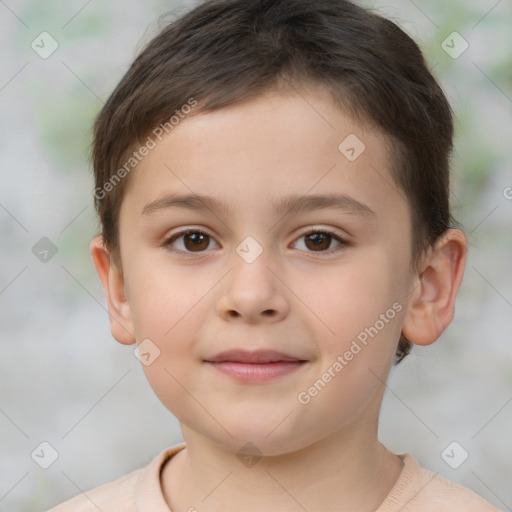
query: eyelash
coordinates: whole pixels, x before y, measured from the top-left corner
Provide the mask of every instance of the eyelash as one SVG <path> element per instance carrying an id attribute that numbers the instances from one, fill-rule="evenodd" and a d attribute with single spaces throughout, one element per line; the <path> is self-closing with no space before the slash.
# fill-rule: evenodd
<path id="1" fill-rule="evenodd" d="M 187 257 L 194 257 L 206 252 L 206 250 L 197 252 L 189 251 L 185 251 L 178 249 L 172 248 L 171 244 L 181 237 L 191 233 L 205 235 L 212 239 L 214 238 L 201 230 L 188 228 L 174 234 L 163 243 L 163 246 L 169 251 Z M 343 248 L 352 245 L 331 231 L 322 229 L 314 229 L 300 235 L 297 240 L 312 234 L 323 234 L 331 237 L 341 244 L 338 248 L 325 251 L 306 251 L 315 257 L 317 253 L 322 254 L 331 254 L 339 251 Z"/>

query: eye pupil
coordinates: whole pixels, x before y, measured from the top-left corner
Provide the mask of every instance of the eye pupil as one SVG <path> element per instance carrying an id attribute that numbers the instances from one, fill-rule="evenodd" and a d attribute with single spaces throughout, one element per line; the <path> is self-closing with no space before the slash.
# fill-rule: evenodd
<path id="1" fill-rule="evenodd" d="M 189 235 L 193 241 L 196 241 L 193 243 L 197 243 L 201 239 L 203 238 L 203 235 L 199 235 L 199 237 L 197 233 Z"/>
<path id="2" fill-rule="evenodd" d="M 208 237 L 208 235 L 206 235 L 199 233 L 189 233 L 184 235 L 185 243 L 186 247 L 187 245 L 187 241 L 192 242 L 192 247 L 199 248 L 201 248 L 205 249 L 201 245 Z M 191 247 L 187 247 L 188 250 Z M 206 244 L 207 248 L 208 244 Z"/>
<path id="3" fill-rule="evenodd" d="M 306 240 L 308 241 L 312 241 L 314 245 L 313 246 L 314 248 L 318 248 L 325 249 L 329 247 L 330 243 L 329 238 L 330 240 L 330 235 L 323 233 L 316 233 L 314 234 L 306 235 Z M 326 240 L 327 241 L 326 248 L 325 246 L 324 248 Z"/>

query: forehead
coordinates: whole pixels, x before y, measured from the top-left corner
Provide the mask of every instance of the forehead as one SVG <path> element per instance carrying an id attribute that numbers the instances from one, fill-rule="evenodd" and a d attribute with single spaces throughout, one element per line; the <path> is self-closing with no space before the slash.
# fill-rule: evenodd
<path id="1" fill-rule="evenodd" d="M 342 194 L 382 215 L 401 209 L 402 215 L 408 208 L 391 176 L 392 157 L 388 138 L 375 127 L 357 124 L 340 109 L 327 91 L 319 88 L 286 91 L 271 91 L 254 99 L 213 111 L 185 116 L 144 158 L 133 173 L 123 204 L 128 203 L 130 216 L 140 216 L 164 200 L 166 195 L 210 196 L 216 200 L 215 208 L 229 214 L 242 210 L 259 211 L 265 214 L 280 214 L 286 205 L 291 206 L 289 196 L 298 197 L 310 195 Z"/>

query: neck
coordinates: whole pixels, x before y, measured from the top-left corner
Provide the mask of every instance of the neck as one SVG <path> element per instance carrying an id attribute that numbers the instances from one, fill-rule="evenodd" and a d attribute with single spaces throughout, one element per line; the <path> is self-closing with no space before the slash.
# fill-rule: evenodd
<path id="1" fill-rule="evenodd" d="M 172 511 L 198 510 L 208 512 L 224 511 L 228 509 L 248 511 L 277 510 L 289 512 L 309 510 L 333 511 L 342 509 L 365 512 L 377 510 L 397 480 L 402 469 L 402 460 L 385 448 L 377 439 L 376 425 L 369 427 L 365 429 L 355 425 L 334 433 L 309 446 L 286 454 L 249 460 L 246 465 L 230 450 L 183 426 L 183 433 L 187 448 L 178 453 L 164 469 L 162 476 L 164 496 Z"/>

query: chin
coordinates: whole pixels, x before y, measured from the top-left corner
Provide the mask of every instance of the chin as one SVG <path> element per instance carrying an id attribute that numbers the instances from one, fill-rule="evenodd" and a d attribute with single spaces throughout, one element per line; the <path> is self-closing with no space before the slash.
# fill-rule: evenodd
<path id="1" fill-rule="evenodd" d="M 271 422 L 258 421 L 254 422 L 247 421 L 242 424 L 238 421 L 234 424 L 224 423 L 225 427 L 231 433 L 232 437 L 223 430 L 216 429 L 216 432 L 204 433 L 212 441 L 240 457 L 246 454 L 257 456 L 278 456 L 288 454 L 302 449 L 315 442 L 310 433 L 305 437 L 303 432 L 297 432 L 279 423 L 284 418 L 280 417 L 279 421 Z"/>

